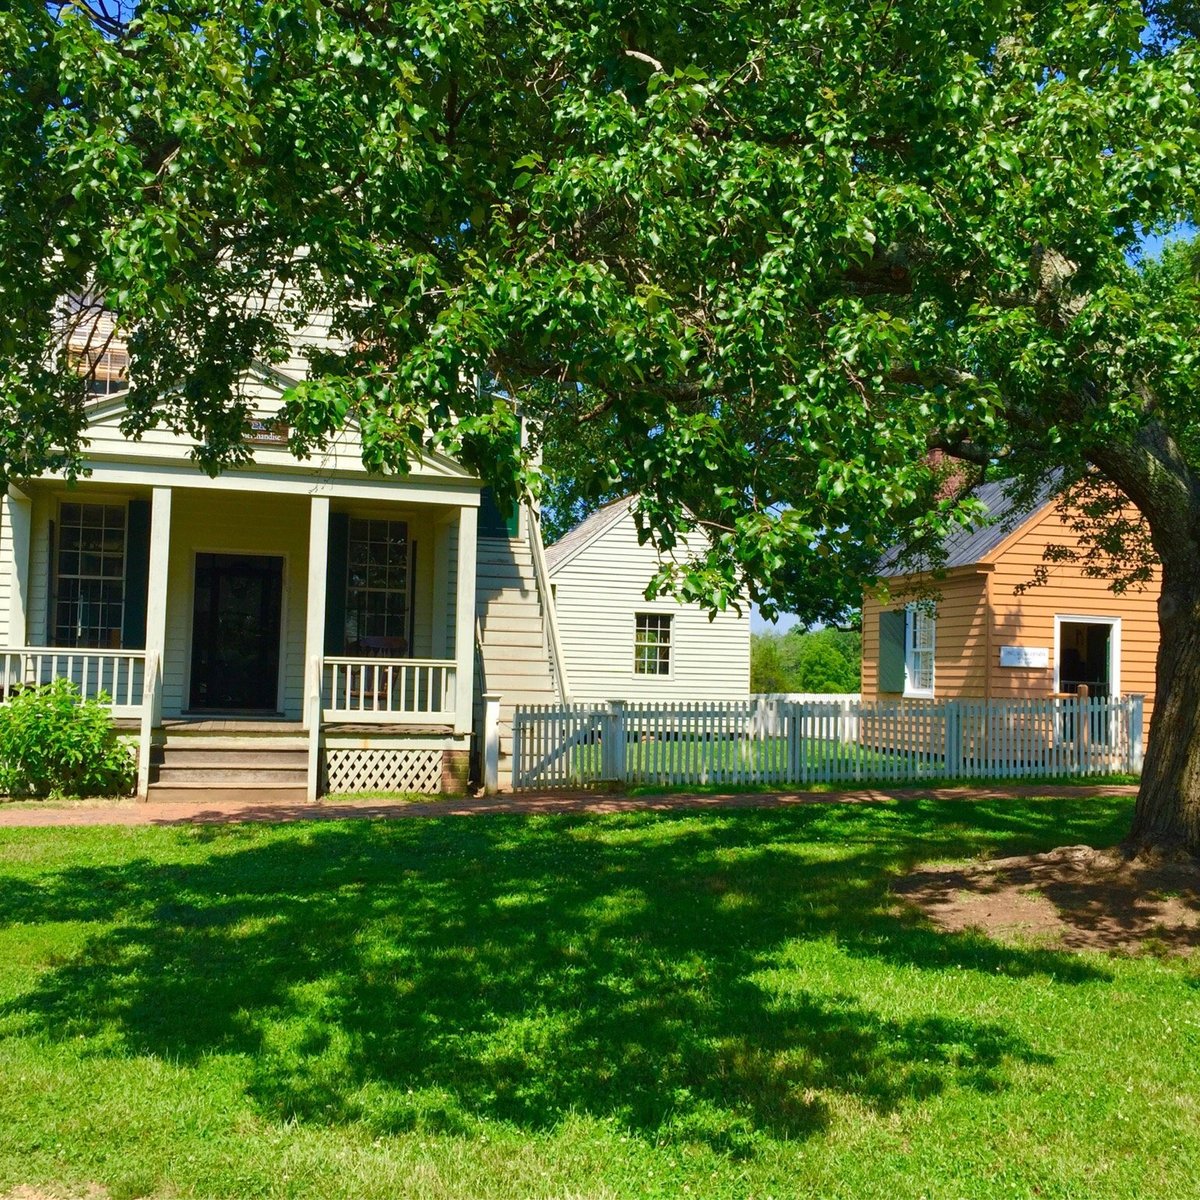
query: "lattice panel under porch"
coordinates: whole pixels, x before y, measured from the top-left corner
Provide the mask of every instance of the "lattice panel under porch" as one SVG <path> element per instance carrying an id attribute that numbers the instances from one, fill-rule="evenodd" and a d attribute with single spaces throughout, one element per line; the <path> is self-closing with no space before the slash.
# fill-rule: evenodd
<path id="1" fill-rule="evenodd" d="M 330 793 L 350 793 L 384 791 L 396 792 L 439 793 L 442 788 L 442 751 L 429 749 L 356 748 L 340 749 L 331 748 L 326 751 L 326 791 Z"/>

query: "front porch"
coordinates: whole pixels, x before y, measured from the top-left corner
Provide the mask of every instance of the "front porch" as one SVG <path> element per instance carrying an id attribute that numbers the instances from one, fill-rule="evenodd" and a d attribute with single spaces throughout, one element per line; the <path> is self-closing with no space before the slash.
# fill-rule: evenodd
<path id="1" fill-rule="evenodd" d="M 422 790 L 438 790 L 448 765 L 463 776 L 472 728 L 477 482 L 458 475 L 403 479 L 318 477 L 314 471 L 241 472 L 211 480 L 184 472 L 98 464 L 88 480 L 73 489 L 56 480 L 39 481 L 4 497 L 8 548 L 6 621 L 0 623 L 0 688 L 3 694 L 64 677 L 135 730 L 139 754 L 138 794 L 147 795 L 169 748 L 207 723 L 219 723 L 224 738 L 263 736 L 264 728 L 305 747 L 304 794 L 314 799 L 328 783 L 336 790 L 394 790 L 420 780 Z"/>

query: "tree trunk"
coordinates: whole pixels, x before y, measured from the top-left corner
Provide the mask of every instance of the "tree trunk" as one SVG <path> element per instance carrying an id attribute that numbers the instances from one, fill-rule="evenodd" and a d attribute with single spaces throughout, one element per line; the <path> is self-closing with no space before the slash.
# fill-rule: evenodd
<path id="1" fill-rule="evenodd" d="M 1131 831 L 1125 844 L 1133 852 L 1200 855 L 1200 578 L 1196 563 L 1188 563 L 1179 571 L 1164 562 L 1163 588 L 1159 605 L 1159 642 L 1155 698 L 1150 735 Z"/>

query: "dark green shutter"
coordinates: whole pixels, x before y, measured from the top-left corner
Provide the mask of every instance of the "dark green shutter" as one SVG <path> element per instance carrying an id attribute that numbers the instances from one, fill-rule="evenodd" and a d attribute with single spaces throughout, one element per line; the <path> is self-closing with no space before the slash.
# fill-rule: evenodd
<path id="1" fill-rule="evenodd" d="M 906 613 L 902 610 L 879 613 L 879 656 L 878 689 L 879 693 L 904 693 L 906 677 Z"/>
<path id="2" fill-rule="evenodd" d="M 151 504 L 148 500 L 134 499 L 128 503 L 124 603 L 122 637 L 122 647 L 126 649 L 144 649 L 146 644 L 146 632 L 151 524 Z"/>
<path id="3" fill-rule="evenodd" d="M 486 486 L 481 493 L 481 503 L 479 518 L 478 536 L 489 538 L 516 538 L 519 534 L 519 503 L 514 502 L 507 514 L 501 511 L 492 488 Z"/>
<path id="4" fill-rule="evenodd" d="M 343 513 L 331 513 L 329 519 L 329 533 L 326 588 L 325 635 L 325 654 L 330 655 L 342 655 L 346 651 L 345 636 L 348 562 L 349 516 Z"/>

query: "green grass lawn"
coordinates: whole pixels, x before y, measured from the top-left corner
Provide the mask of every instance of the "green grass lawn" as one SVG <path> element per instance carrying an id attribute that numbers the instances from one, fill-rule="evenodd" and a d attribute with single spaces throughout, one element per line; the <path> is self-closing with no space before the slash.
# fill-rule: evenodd
<path id="1" fill-rule="evenodd" d="M 695 814 L 450 819 L 191 828 L 0 830 L 0 1196 L 22 1183 L 65 1195 L 96 1182 L 114 1197 L 681 1197 L 1192 1198 L 1200 1175 L 1200 962 L 1071 954 L 937 932 L 890 902 L 888 881 L 913 863 L 1118 840 L 1128 819 L 1128 801 L 1056 800 L 839 806 Z"/>

